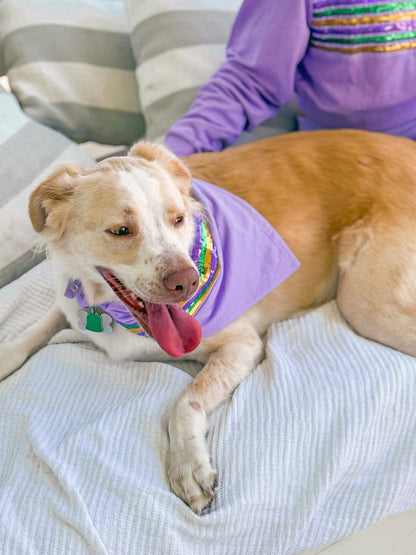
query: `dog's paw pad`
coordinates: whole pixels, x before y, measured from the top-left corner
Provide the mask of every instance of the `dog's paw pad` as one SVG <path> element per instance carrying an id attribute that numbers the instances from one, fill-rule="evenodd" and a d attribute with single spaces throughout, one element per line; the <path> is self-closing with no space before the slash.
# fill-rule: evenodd
<path id="1" fill-rule="evenodd" d="M 172 491 L 187 503 L 195 513 L 201 515 L 210 505 L 217 491 L 217 474 L 210 466 L 196 461 L 194 461 L 187 464 L 183 464 L 179 466 L 174 466 L 169 469 L 169 478 Z"/>

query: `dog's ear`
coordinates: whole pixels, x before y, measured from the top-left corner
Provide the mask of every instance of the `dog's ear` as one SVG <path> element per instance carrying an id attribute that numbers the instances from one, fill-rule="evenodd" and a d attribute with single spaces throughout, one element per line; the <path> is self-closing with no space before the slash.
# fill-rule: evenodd
<path id="1" fill-rule="evenodd" d="M 128 154 L 129 156 L 133 156 L 137 157 L 142 158 L 149 161 L 156 161 L 157 157 L 156 153 L 158 149 L 165 148 L 160 145 L 155 144 L 148 141 L 139 141 L 132 146 Z M 159 154 L 160 157 L 160 151 Z"/>
<path id="2" fill-rule="evenodd" d="M 159 144 L 155 144 L 147 141 L 140 141 L 131 147 L 128 155 L 139 157 L 151 162 L 157 162 L 161 163 L 174 179 L 182 193 L 188 195 L 191 190 L 192 177 L 190 172 L 179 158 L 164 146 Z"/>
<path id="3" fill-rule="evenodd" d="M 69 206 L 69 201 L 73 194 L 76 186 L 76 178 L 83 170 L 75 164 L 62 166 L 57 170 L 45 181 L 38 186 L 32 193 L 29 200 L 29 213 L 32 224 L 35 230 L 40 233 L 46 229 L 52 231 L 55 239 L 61 238 L 66 224 Z"/>

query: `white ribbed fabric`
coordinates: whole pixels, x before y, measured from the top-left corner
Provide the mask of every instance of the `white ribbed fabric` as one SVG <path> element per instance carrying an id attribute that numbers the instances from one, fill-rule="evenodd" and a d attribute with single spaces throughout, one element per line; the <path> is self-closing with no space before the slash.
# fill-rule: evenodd
<path id="1" fill-rule="evenodd" d="M 387 516 L 416 506 L 416 359 L 356 336 L 344 322 L 332 302 L 299 318 L 270 327 L 266 359 L 214 415 L 208 443 L 219 478 L 219 492 L 208 514 L 199 518 L 168 489 L 165 471 L 167 441 L 166 419 L 174 401 L 191 378 L 186 372 L 168 364 L 131 362 L 113 363 L 89 344 L 53 344 L 39 352 L 24 367 L 0 385 L 0 554 L 46 553 L 51 554 L 289 554 L 352 534 Z M 12 336 L 39 317 L 42 308 L 53 301 L 44 263 L 0 292 L 0 341 Z M 183 368 L 192 371 L 195 366 L 183 364 Z"/>

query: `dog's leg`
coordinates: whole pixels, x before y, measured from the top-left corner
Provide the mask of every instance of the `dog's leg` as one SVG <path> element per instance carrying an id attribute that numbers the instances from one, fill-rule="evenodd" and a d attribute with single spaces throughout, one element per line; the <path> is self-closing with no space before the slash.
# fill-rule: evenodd
<path id="1" fill-rule="evenodd" d="M 168 461 L 168 474 L 172 490 L 187 503 L 198 515 L 210 503 L 215 493 L 216 473 L 211 466 L 205 440 L 209 422 L 208 417 L 234 390 L 256 366 L 263 356 L 263 344 L 256 330 L 250 325 L 236 321 L 221 332 L 204 341 L 211 353 L 205 366 L 183 393 L 176 404 L 169 421 L 169 429 L 170 447 Z"/>
<path id="2" fill-rule="evenodd" d="M 416 247 L 413 240 L 416 230 L 413 221 L 408 222 L 401 217 L 397 224 L 389 227 L 385 224 L 377 228 L 363 222 L 358 222 L 342 232 L 339 244 L 339 258 L 340 274 L 337 301 L 340 310 L 351 326 L 361 335 L 416 357 Z"/>
<path id="3" fill-rule="evenodd" d="M 34 324 L 17 337 L 10 342 L 0 346 L 0 380 L 4 379 L 20 367 L 28 357 L 45 345 L 51 337 L 59 331 L 68 326 L 66 320 L 60 309 L 55 304 L 45 315 L 43 318 Z"/>

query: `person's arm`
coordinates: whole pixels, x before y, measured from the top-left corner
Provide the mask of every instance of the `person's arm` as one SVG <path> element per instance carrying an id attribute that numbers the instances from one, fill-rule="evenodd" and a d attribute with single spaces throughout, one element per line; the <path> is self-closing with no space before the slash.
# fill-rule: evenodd
<path id="1" fill-rule="evenodd" d="M 278 108 L 293 97 L 296 68 L 303 57 L 308 44 L 309 36 L 310 0 L 245 0 L 236 18 L 227 48 L 227 59 L 206 84 L 201 87 L 194 102 L 189 111 L 172 126 L 166 137 L 166 145 L 178 155 L 185 155 L 205 151 L 218 151 L 233 143 L 244 130 L 250 130 L 276 114 Z"/>

